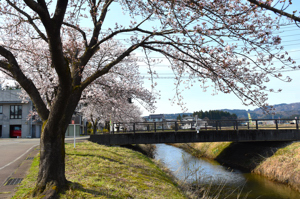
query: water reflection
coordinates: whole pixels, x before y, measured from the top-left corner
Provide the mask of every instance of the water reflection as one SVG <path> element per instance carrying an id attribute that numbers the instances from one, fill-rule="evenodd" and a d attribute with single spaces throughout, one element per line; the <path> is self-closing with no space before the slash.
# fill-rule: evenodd
<path id="1" fill-rule="evenodd" d="M 196 158 L 193 156 L 178 148 L 168 145 L 162 144 L 158 144 L 156 150 L 155 158 L 163 162 L 174 174 L 179 179 L 191 183 L 196 183 L 210 187 L 212 193 L 214 193 L 222 187 L 223 196 L 220 196 L 220 198 L 227 196 L 227 198 L 242 198 L 246 197 L 252 199 L 252 198 L 269 199 L 300 199 L 300 194 L 289 187 L 280 183 L 272 182 L 261 176 L 249 173 L 244 173 L 238 170 L 232 170 L 219 164 L 218 162 L 209 160 Z"/>

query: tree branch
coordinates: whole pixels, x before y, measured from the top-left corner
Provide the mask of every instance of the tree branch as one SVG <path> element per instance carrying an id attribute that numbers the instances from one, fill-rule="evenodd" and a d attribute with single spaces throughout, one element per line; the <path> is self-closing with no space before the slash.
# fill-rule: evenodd
<path id="1" fill-rule="evenodd" d="M 82 35 L 85 45 L 86 48 L 88 46 L 87 41 L 86 35 L 84 31 L 78 27 L 69 23 L 65 22 L 63 22 L 63 25 L 65 25 L 74 29 L 80 32 Z"/>
<path id="2" fill-rule="evenodd" d="M 141 43 L 139 44 L 134 45 L 129 48 L 124 52 L 115 60 L 108 64 L 101 70 L 97 71 L 92 75 L 84 81 L 82 82 L 81 86 L 81 90 L 83 90 L 90 84 L 99 77 L 109 72 L 110 69 L 114 66 L 120 62 L 127 56 L 129 56 L 130 53 L 135 50 L 140 46 L 141 46 Z"/>
<path id="3" fill-rule="evenodd" d="M 62 50 L 62 44 L 61 39 L 60 30 L 63 20 L 68 2 L 68 0 L 58 0 L 55 11 L 55 13 L 51 21 L 47 6 L 44 0 L 38 0 L 38 3 L 32 0 L 24 0 L 25 3 L 34 11 L 39 15 L 44 26 L 48 36 L 48 40 L 49 48 L 51 55 L 51 59 L 53 60 L 52 64 L 54 67 L 59 77 L 59 80 L 62 84 L 62 88 L 67 88 L 66 86 L 71 84 L 71 75 L 70 71 L 69 64 L 64 57 Z"/>
<path id="4" fill-rule="evenodd" d="M 48 22 L 50 22 L 50 17 L 49 13 L 46 6 L 46 8 L 42 5 L 46 5 L 44 0 L 38 0 L 38 3 L 32 0 L 24 0 L 24 1 L 27 5 L 28 6 L 34 11 L 41 17 L 41 20 L 45 27 L 52 25 Z"/>
<path id="5" fill-rule="evenodd" d="M 33 21 L 33 20 L 29 14 L 28 14 L 24 11 L 19 8 L 9 0 L 7 0 L 8 4 L 12 6 L 14 8 L 20 13 L 24 15 L 28 20 L 29 24 L 31 24 L 36 31 L 44 41 L 48 42 L 48 39 L 47 38 L 42 32 L 36 25 Z"/>
<path id="6" fill-rule="evenodd" d="M 259 2 L 256 0 L 247 0 L 250 2 L 258 6 L 259 7 L 265 8 L 265 9 L 273 11 L 274 13 L 282 15 L 294 20 L 298 22 L 300 22 L 300 18 L 292 14 L 290 14 L 286 12 L 282 11 L 284 10 L 277 9 L 264 3 Z"/>
<path id="7" fill-rule="evenodd" d="M 54 20 L 57 29 L 59 30 L 63 22 L 63 21 L 67 7 L 68 3 L 68 0 L 58 0 L 56 6 L 55 12 L 53 18 L 53 22 Z"/>
<path id="8" fill-rule="evenodd" d="M 0 46 L 0 55 L 1 55 L 6 58 L 8 62 L 2 61 L 0 61 L 0 67 L 10 72 L 15 80 L 19 83 L 28 94 L 35 105 L 40 117 L 43 121 L 47 120 L 49 114 L 49 110 L 47 108 L 40 95 L 40 94 L 35 86 L 31 80 L 26 77 L 20 68 L 13 54 L 9 51 L 4 48 L 4 47 Z"/>
<path id="9" fill-rule="evenodd" d="M 89 47 L 90 47 L 94 46 L 97 42 L 99 35 L 100 29 L 101 31 L 102 24 L 105 19 L 108 9 L 108 8 L 111 4 L 114 1 L 112 0 L 106 0 L 102 10 L 98 21 L 96 21 L 96 15 L 95 14 L 97 10 L 98 9 L 94 8 L 96 10 L 91 10 L 91 14 L 93 18 L 94 24 L 94 29 L 91 40 L 90 41 Z M 94 14 L 95 16 L 93 16 Z"/>

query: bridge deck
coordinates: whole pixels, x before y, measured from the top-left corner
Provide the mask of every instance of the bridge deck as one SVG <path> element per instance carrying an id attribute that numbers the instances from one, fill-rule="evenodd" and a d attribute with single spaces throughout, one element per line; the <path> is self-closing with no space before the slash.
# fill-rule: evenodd
<path id="1" fill-rule="evenodd" d="M 167 132 L 145 133 L 130 133 L 114 134 L 110 134 L 90 135 L 90 141 L 105 145 L 116 145 L 139 144 L 144 144 L 167 143 L 180 143 L 203 142 L 223 142 L 227 141 L 240 142 L 248 142 L 271 141 L 296 141 L 300 140 L 300 130 L 294 129 L 273 129 L 269 130 L 261 129 L 256 130 L 219 130 L 199 131 L 199 134 L 195 131 L 173 132 Z"/>

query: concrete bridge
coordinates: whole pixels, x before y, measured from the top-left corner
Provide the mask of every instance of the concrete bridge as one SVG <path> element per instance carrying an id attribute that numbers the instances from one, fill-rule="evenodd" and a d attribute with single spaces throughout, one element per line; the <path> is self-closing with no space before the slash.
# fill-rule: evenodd
<path id="1" fill-rule="evenodd" d="M 206 130 L 208 131 L 203 130 L 198 133 L 195 131 L 166 132 L 146 133 L 134 133 L 111 134 L 91 135 L 89 140 L 96 143 L 106 145 L 116 145 L 139 144 L 145 144 L 168 143 L 180 143 L 203 142 L 224 142 L 228 141 L 237 142 L 249 142 L 272 141 L 296 141 L 300 140 L 300 131 L 296 129 L 269 130 L 265 130 L 261 129 L 257 130 L 253 130 Z"/>
<path id="2" fill-rule="evenodd" d="M 273 120 L 267 119 L 262 120 L 220 120 L 198 121 L 188 121 L 184 122 L 180 121 L 149 122 L 129 123 L 113 123 L 111 131 L 109 134 L 90 135 L 90 141 L 106 145 L 116 145 L 139 144 L 171 143 L 207 142 L 224 142 L 228 141 L 235 142 L 249 142 L 272 141 L 296 141 L 300 140 L 300 132 L 298 124 L 298 120 L 291 120 L 277 119 Z"/>

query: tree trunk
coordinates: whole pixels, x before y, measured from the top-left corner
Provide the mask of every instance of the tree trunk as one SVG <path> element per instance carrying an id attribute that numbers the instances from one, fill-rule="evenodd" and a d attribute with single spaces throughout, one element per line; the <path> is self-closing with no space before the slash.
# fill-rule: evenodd
<path id="1" fill-rule="evenodd" d="M 97 134 L 98 126 L 99 118 L 93 119 L 92 117 L 91 121 L 92 121 L 93 130 L 93 134 L 96 135 Z"/>
<path id="2" fill-rule="evenodd" d="M 40 161 L 38 177 L 36 187 L 34 193 L 36 195 L 43 193 L 54 190 L 56 193 L 65 188 L 68 182 L 65 176 L 65 149 L 64 142 L 65 134 L 68 124 L 54 124 L 51 122 L 47 122 L 44 127 L 40 141 Z"/>
<path id="3" fill-rule="evenodd" d="M 49 120 L 44 121 L 42 132 L 40 140 L 40 162 L 37 183 L 34 191 L 32 196 L 42 195 L 46 195 L 46 198 L 56 198 L 58 197 L 57 193 L 62 191 L 67 188 L 68 182 L 65 176 L 65 133 L 80 98 L 80 93 L 74 94 L 74 93 L 68 96 L 64 95 L 57 97 L 57 99 L 52 106 L 48 119 Z"/>
<path id="4" fill-rule="evenodd" d="M 96 135 L 97 131 L 97 123 L 93 124 L 93 134 Z"/>

